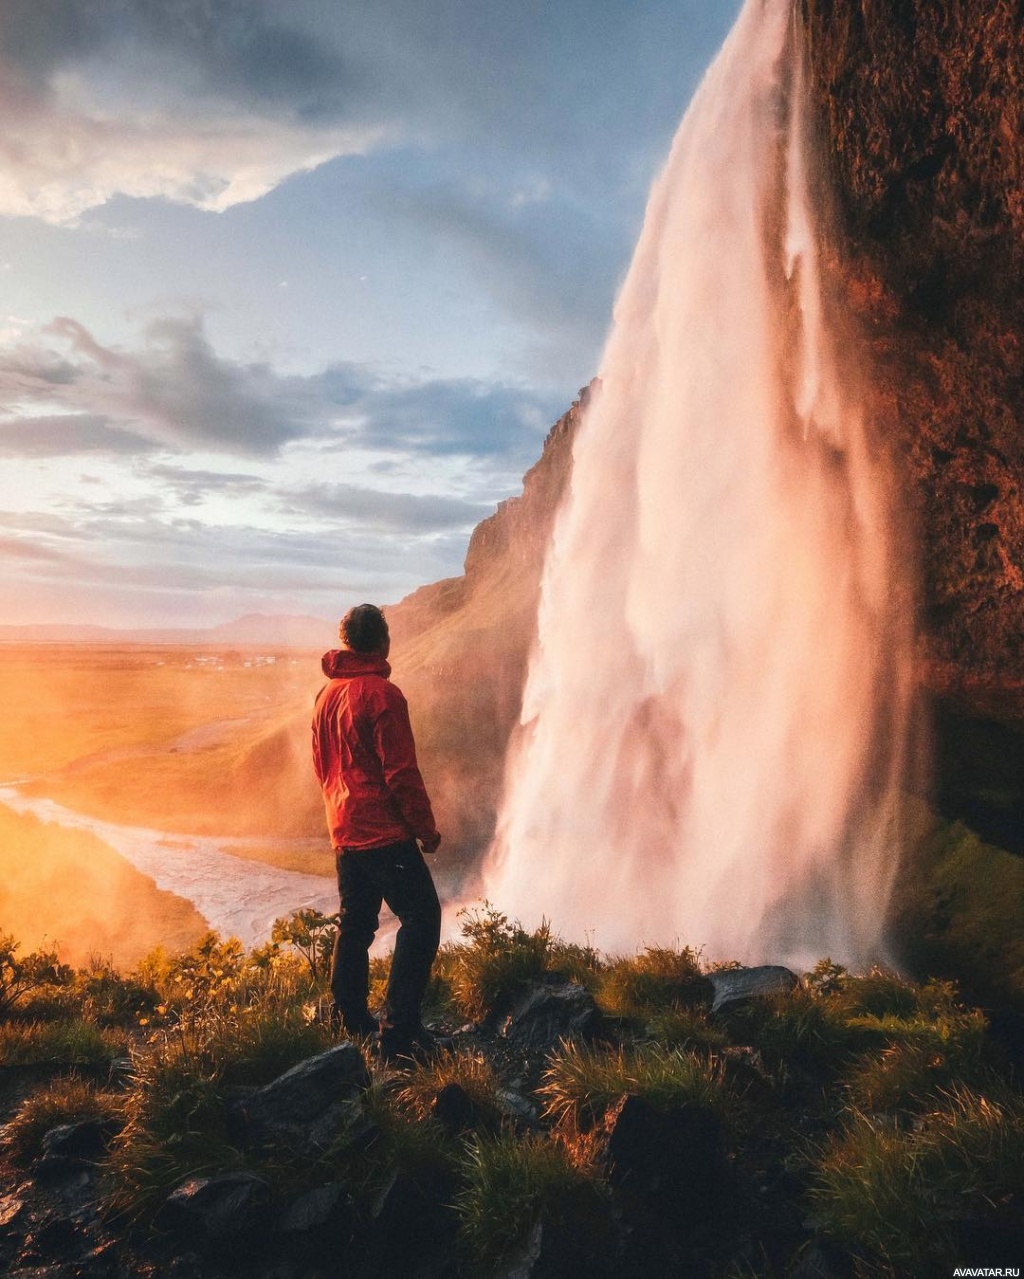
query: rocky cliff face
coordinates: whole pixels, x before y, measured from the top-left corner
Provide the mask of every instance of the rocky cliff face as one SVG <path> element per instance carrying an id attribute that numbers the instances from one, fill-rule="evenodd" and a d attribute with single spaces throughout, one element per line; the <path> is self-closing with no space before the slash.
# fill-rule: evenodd
<path id="1" fill-rule="evenodd" d="M 871 349 L 876 415 L 910 479 L 923 581 L 923 624 L 933 680 L 962 687 L 1019 685 L 1024 678 L 1024 328 L 1024 5 L 1015 0 L 803 0 L 824 156 L 836 202 L 845 301 L 852 304 Z"/>
<path id="2" fill-rule="evenodd" d="M 463 576 L 420 588 L 388 612 L 393 641 L 394 676 L 409 699 L 423 769 L 448 849 L 457 849 L 461 863 L 485 846 L 492 835 L 508 739 L 518 718 L 529 653 L 534 637 L 544 552 L 570 471 L 572 442 L 589 394 L 589 386 L 548 434 L 541 457 L 524 478 L 523 495 L 507 500 L 472 533 Z"/>

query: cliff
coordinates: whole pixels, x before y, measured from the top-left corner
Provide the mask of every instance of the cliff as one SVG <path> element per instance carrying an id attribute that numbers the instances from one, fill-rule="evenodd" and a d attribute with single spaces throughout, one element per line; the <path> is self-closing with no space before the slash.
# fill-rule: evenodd
<path id="1" fill-rule="evenodd" d="M 1016 0 L 949 0 L 939 6 L 927 0 L 804 0 L 816 104 L 842 247 L 845 299 L 857 314 L 872 355 L 876 414 L 910 481 L 921 559 L 926 654 L 936 682 L 957 686 L 1020 685 L 1024 675 L 1024 505 L 1020 488 L 1024 453 L 1024 185 L 1024 7 Z"/>
<path id="2" fill-rule="evenodd" d="M 392 633 L 395 676 L 409 700 L 422 764 L 448 848 L 458 851 L 460 861 L 480 851 L 491 837 L 501 785 L 506 745 L 519 714 L 528 658 L 534 635 L 544 553 L 571 467 L 572 441 L 589 396 L 589 386 L 549 431 L 540 459 L 525 475 L 522 495 L 507 500 L 474 530 L 466 555 L 464 575 L 420 588 L 387 612 Z"/>

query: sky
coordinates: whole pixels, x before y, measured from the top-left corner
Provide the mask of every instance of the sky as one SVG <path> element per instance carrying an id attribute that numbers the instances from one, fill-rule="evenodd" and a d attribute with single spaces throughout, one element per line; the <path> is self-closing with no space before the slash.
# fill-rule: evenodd
<path id="1" fill-rule="evenodd" d="M 356 601 L 394 602 L 419 585 L 460 573 L 471 528 L 520 487 L 550 428 L 596 371 L 613 304 L 642 223 L 646 196 L 689 99 L 740 7 L 732 0 L 0 0 L 0 596 L 5 624 L 64 623 L 126 627 L 214 625 L 251 612 L 336 617 Z"/>

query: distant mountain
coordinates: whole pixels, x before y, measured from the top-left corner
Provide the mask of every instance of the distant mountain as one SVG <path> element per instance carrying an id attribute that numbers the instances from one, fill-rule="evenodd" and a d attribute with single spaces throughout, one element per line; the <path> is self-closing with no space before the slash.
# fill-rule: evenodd
<path id="1" fill-rule="evenodd" d="M 66 624 L 0 626 L 0 643 L 72 643 L 174 645 L 192 646 L 229 645 L 245 648 L 274 648 L 327 649 L 335 639 L 336 623 L 308 616 L 249 614 L 229 622 L 206 628 L 158 628 L 124 629 Z"/>

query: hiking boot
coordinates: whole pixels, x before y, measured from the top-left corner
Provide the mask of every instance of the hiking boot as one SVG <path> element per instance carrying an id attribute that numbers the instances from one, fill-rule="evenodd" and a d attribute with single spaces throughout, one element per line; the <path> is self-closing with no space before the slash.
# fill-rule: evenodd
<path id="1" fill-rule="evenodd" d="M 379 1028 L 378 1022 L 368 1012 L 362 1016 L 345 1016 L 335 1007 L 331 1014 L 331 1026 L 334 1031 L 343 1030 L 351 1038 L 364 1038 L 377 1035 Z"/>
<path id="2" fill-rule="evenodd" d="M 379 1039 L 379 1052 L 382 1059 L 389 1064 L 404 1061 L 422 1064 L 453 1048 L 454 1041 L 449 1037 L 438 1036 L 421 1024 L 410 1030 L 392 1026 L 382 1026 Z"/>

